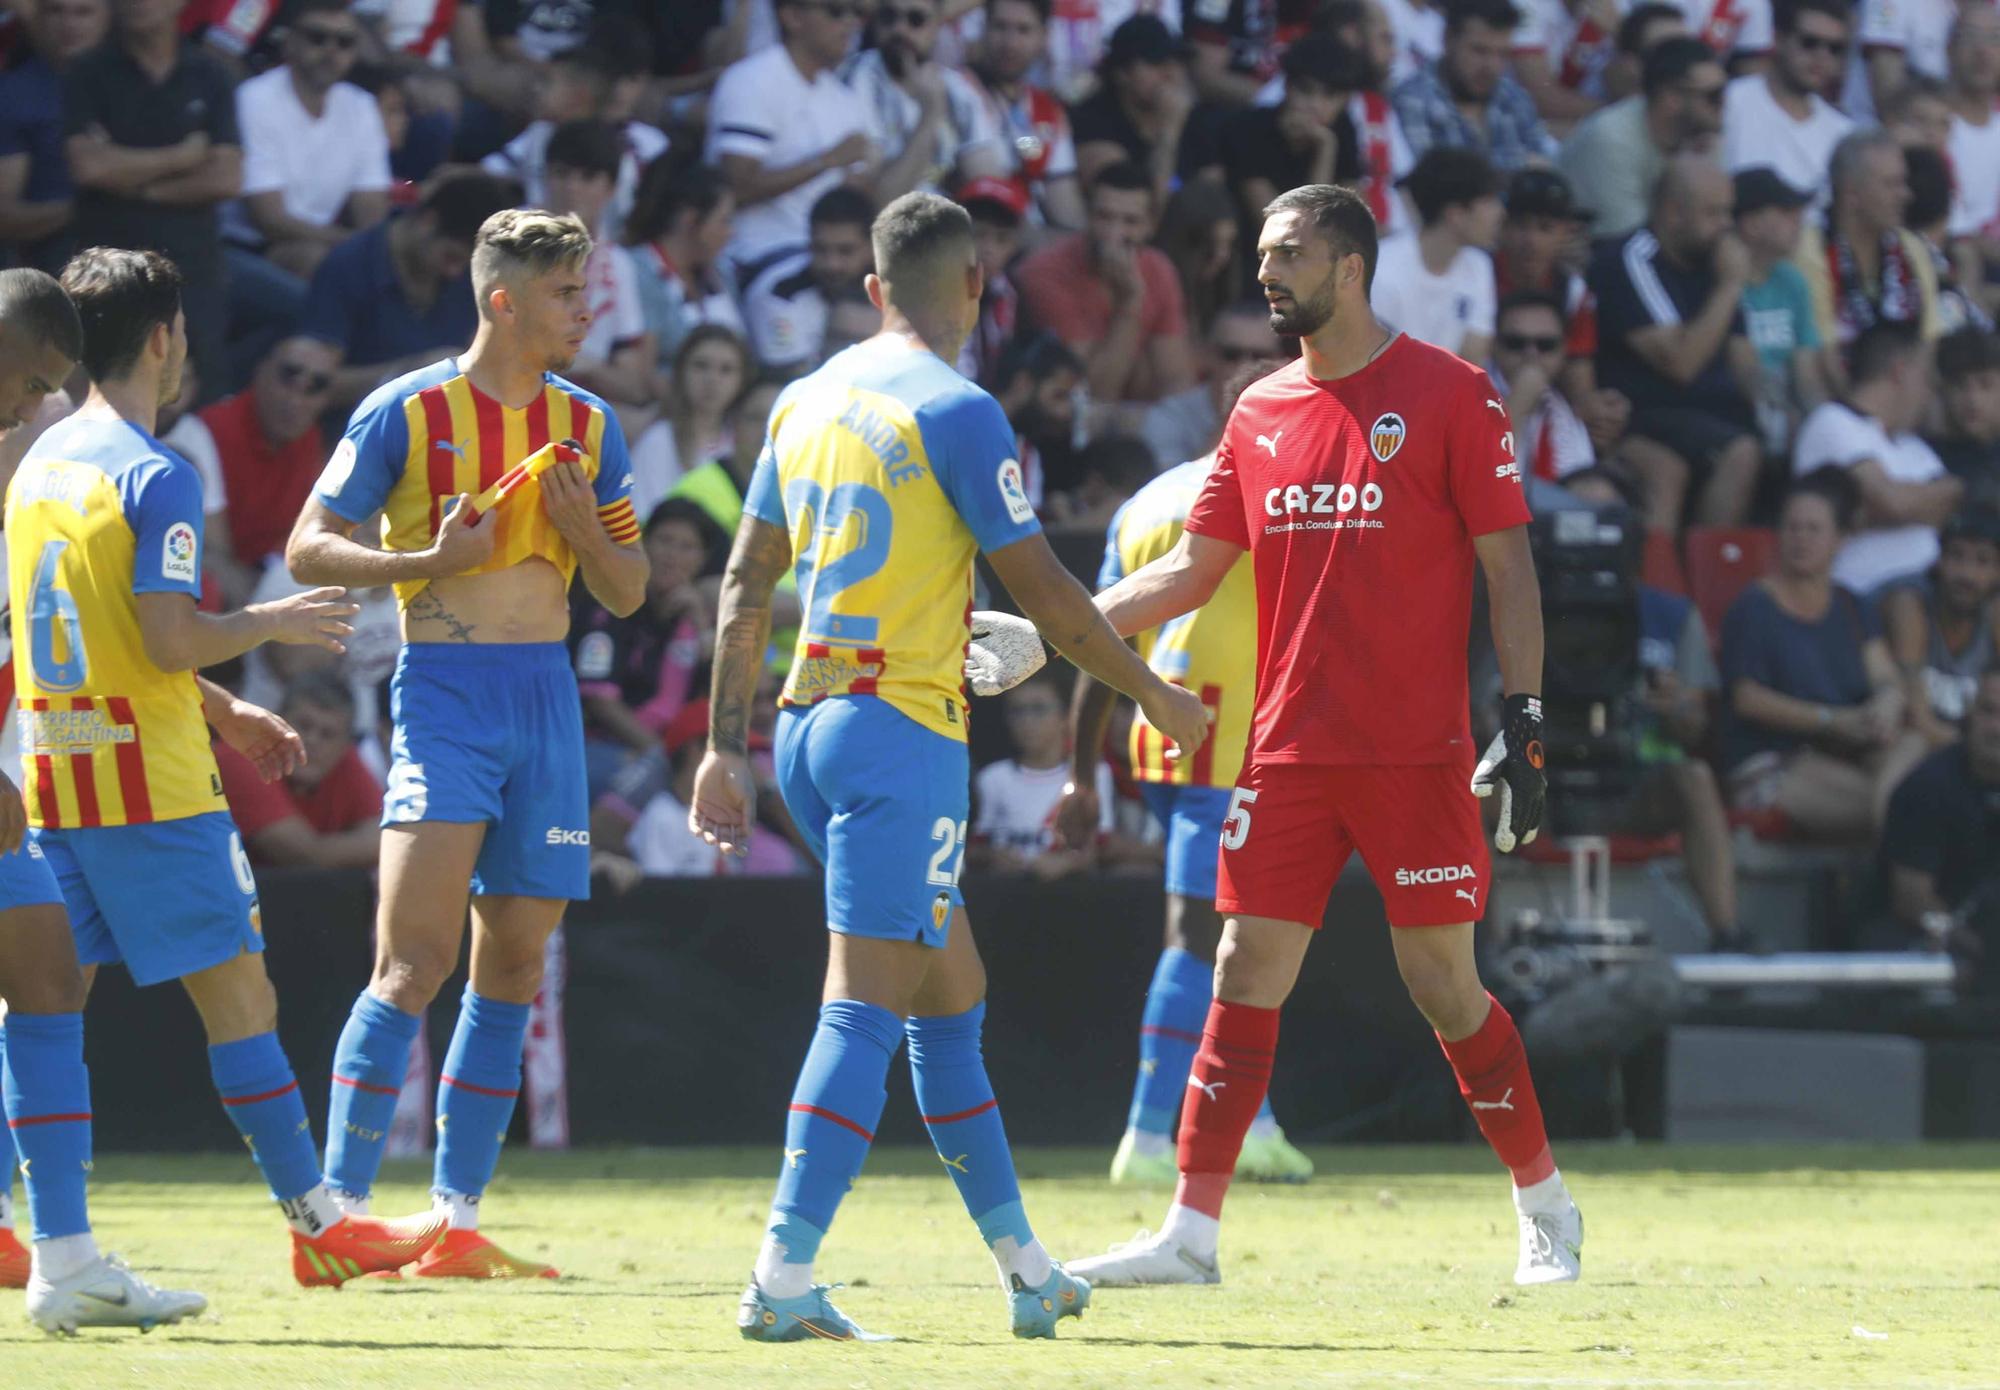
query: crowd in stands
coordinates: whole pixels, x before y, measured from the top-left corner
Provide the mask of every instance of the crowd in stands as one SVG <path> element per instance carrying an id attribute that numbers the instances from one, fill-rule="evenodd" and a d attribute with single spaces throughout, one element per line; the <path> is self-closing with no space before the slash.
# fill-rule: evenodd
<path id="1" fill-rule="evenodd" d="M 2000 786 L 2000 681 L 1991 681 L 2000 556 L 2000 12 L 1983 0 L 338 0 L 334 0 L 11 0 L 0 13 L 0 260 L 51 267 L 93 242 L 161 248 L 186 276 L 192 372 L 162 431 L 204 474 L 211 588 L 228 603 L 290 586 L 276 555 L 344 414 L 381 381 L 465 346 L 475 323 L 466 262 L 482 219 L 521 202 L 578 214 L 594 229 L 592 331 L 570 375 L 613 405 L 628 435 L 653 576 L 644 607 L 617 620 L 579 595 L 572 644 L 589 737 L 594 839 L 608 873 L 790 872 L 805 856 L 769 794 L 767 852 L 727 866 L 675 829 L 704 732 L 702 700 L 721 568 L 776 392 L 880 326 L 864 288 L 874 210 L 913 188 L 955 196 L 974 218 L 986 293 L 958 367 L 997 396 L 1015 428 L 1027 494 L 1053 533 L 1090 538 L 1149 476 L 1214 447 L 1223 379 L 1293 350 L 1271 333 L 1255 282 L 1262 206 L 1289 186 L 1335 180 L 1363 191 L 1384 233 L 1371 297 L 1385 322 L 1485 367 L 1507 403 L 1534 508 L 1625 507 L 1644 530 L 1645 780 L 1632 828 L 1679 832 L 1701 908 L 1719 942 L 1737 937 L 1731 830 L 1885 848 L 1910 929 L 1958 906 L 1979 856 L 1914 826 Z M 373 601 L 340 668 L 270 655 L 239 674 L 317 742 L 312 771 L 239 807 L 252 854 L 269 863 L 368 861 L 365 777 L 379 774 L 395 611 Z M 978 773 L 975 864 L 1047 876 L 1158 863 L 1137 799 L 1111 794 L 1097 847 L 1051 844 L 1066 696 L 1054 679 L 1029 683 L 1001 706 L 1012 754 Z M 1708 581 L 1721 551 L 1755 556 L 1722 594 Z"/>

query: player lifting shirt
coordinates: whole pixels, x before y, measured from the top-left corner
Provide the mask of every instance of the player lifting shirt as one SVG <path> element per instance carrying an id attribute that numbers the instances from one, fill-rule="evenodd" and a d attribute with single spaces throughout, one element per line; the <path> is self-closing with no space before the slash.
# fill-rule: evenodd
<path id="1" fill-rule="evenodd" d="M 421 1017 L 459 959 L 469 897 L 473 926 L 470 978 L 437 1092 L 435 1202 L 452 1227 L 415 1266 L 420 1277 L 554 1277 L 549 1265 L 508 1255 L 478 1232 L 478 1211 L 518 1095 L 530 1006 L 542 983 L 544 949 L 568 902 L 590 893 L 582 717 L 565 646 L 573 575 L 613 614 L 629 615 L 643 600 L 648 565 L 639 543 L 626 444 L 617 419 L 601 399 L 554 374 L 575 359 L 592 322 L 585 273 L 593 242 L 577 217 L 511 209 L 488 218 L 476 237 L 471 270 L 481 324 L 468 351 L 383 384 L 358 407 L 290 537 L 286 561 L 300 582 L 396 586 L 404 639 L 392 686 L 394 731 L 383 815 L 376 969 L 356 1002 L 335 1053 L 326 1175 L 346 1210 L 365 1210 Z M 380 549 L 351 537 L 380 512 Z M 550 465 L 532 476 L 512 471 L 531 460 Z"/>

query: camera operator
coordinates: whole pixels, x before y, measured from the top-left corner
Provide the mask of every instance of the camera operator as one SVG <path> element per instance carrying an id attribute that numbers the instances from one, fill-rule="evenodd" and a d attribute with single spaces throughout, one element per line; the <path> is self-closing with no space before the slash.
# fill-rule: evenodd
<path id="1" fill-rule="evenodd" d="M 1618 830 L 1641 835 L 1681 834 L 1685 868 L 1716 951 L 1747 951 L 1757 946 L 1737 922 L 1736 872 L 1730 828 L 1720 787 L 1711 768 L 1696 753 L 1710 735 L 1713 704 L 1722 685 L 1701 613 L 1690 600 L 1641 582 L 1637 586 L 1639 602 L 1639 659 L 1645 685 L 1635 708 L 1641 721 L 1635 745 L 1643 772 Z M 1565 482 L 1571 495 L 1595 509 L 1631 504 L 1615 477 L 1600 467 L 1573 473 Z"/>
<path id="2" fill-rule="evenodd" d="M 1890 801 L 1881 848 L 1891 876 L 1893 911 L 1898 922 L 1931 949 L 1947 949 L 1967 962 L 1975 962 L 1995 949 L 1994 912 L 1979 910 L 2000 896 L 2000 668 L 1990 668 L 1980 677 L 1967 719 L 1965 738 L 1932 752 L 1899 784 Z"/>

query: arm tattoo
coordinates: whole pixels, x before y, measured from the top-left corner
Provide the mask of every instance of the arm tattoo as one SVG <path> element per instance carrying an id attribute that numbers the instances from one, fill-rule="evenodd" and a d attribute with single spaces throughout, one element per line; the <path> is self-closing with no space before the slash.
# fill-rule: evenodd
<path id="1" fill-rule="evenodd" d="M 711 696 L 710 742 L 716 750 L 741 754 L 746 751 L 749 716 L 758 675 L 769 640 L 770 618 L 769 604 L 771 591 L 791 560 L 790 538 L 784 530 L 745 514 L 722 584 L 714 651 Z"/>
<path id="2" fill-rule="evenodd" d="M 408 605 L 409 614 L 419 619 L 433 619 L 444 623 L 451 641 L 471 643 L 477 625 L 460 622 L 446 607 L 431 588 L 426 587 Z"/>

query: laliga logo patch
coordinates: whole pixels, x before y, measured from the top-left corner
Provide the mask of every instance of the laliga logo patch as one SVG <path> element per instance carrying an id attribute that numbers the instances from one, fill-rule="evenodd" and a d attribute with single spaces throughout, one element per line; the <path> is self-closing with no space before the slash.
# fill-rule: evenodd
<path id="1" fill-rule="evenodd" d="M 1034 519 L 1034 509 L 1026 494 L 1024 479 L 1020 462 L 1010 458 L 1001 463 L 997 473 L 998 485 L 1010 519 L 1017 524 L 1022 524 Z"/>
<path id="2" fill-rule="evenodd" d="M 197 544 L 196 535 L 191 525 L 184 522 L 177 522 L 170 526 L 164 536 L 161 571 L 164 578 L 193 584 L 197 578 Z"/>
<path id="3" fill-rule="evenodd" d="M 1386 463 L 1398 452 L 1407 435 L 1407 428 L 1402 416 L 1393 412 L 1387 412 L 1377 418 L 1370 430 L 1370 450 L 1380 462 Z"/>

